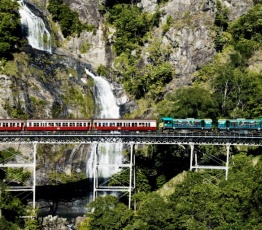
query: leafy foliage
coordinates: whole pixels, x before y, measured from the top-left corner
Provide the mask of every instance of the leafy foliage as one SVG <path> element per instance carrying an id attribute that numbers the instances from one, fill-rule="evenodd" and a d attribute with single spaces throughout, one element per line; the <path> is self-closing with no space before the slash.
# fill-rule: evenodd
<path id="1" fill-rule="evenodd" d="M 88 213 L 87 216 L 90 219 L 89 226 L 90 229 L 95 229 L 99 230 L 104 229 L 123 229 L 132 218 L 133 214 L 132 211 L 127 208 L 124 204 L 120 203 L 119 202 L 117 198 L 112 196 L 108 196 L 104 197 L 99 197 L 94 201 L 90 203 L 89 203 L 87 207 L 91 210 L 91 213 Z"/>
<path id="2" fill-rule="evenodd" d="M 261 21 L 262 13 L 262 4 L 258 4 L 251 8 L 247 14 L 241 17 L 230 25 L 229 30 L 229 31 L 232 35 L 234 39 L 234 45 L 237 51 L 239 51 L 244 57 L 249 58 L 257 47 L 261 46 L 262 40 L 262 19 Z"/>
<path id="3" fill-rule="evenodd" d="M 52 17 L 55 22 L 59 22 L 62 32 L 65 37 L 67 37 L 71 35 L 76 34 L 79 36 L 82 31 L 84 30 L 91 31 L 95 32 L 95 27 L 91 25 L 81 23 L 79 19 L 79 17 L 78 13 L 71 10 L 68 6 L 63 3 L 63 0 L 51 0 L 49 3 L 48 7 L 48 11 L 52 14 Z"/>
<path id="4" fill-rule="evenodd" d="M 2 213 L 3 215 L 7 221 L 16 222 L 18 223 L 19 221 L 15 219 L 21 216 L 25 215 L 25 207 L 24 205 L 19 198 L 15 197 L 14 197 L 8 192 L 6 187 L 4 184 L 0 184 L 0 190 L 1 194 L 0 199 L 0 209 L 2 209 Z"/>
<path id="5" fill-rule="evenodd" d="M 164 46 L 158 41 L 153 45 L 148 48 L 149 57 L 148 60 L 149 64 L 145 65 L 139 69 L 134 66 L 133 65 L 126 70 L 124 74 L 125 83 L 124 84 L 125 88 L 130 94 L 135 95 L 135 98 L 138 99 L 145 97 L 158 101 L 163 97 L 164 93 L 164 88 L 166 84 L 170 82 L 173 78 L 175 72 L 171 64 L 167 60 L 170 55 L 170 51 L 169 47 Z"/>
<path id="6" fill-rule="evenodd" d="M 14 51 L 15 47 L 19 42 L 21 38 L 20 23 L 20 17 L 18 12 L 19 6 L 19 5 L 16 1 L 4 0 L 0 0 L 0 19 L 1 17 L 0 26 L 0 59 L 5 58 L 9 58 L 10 56 L 10 52 Z"/>
<path id="7" fill-rule="evenodd" d="M 228 16 L 229 11 L 226 7 L 222 5 L 220 1 L 219 0 L 216 2 L 217 8 L 217 10 L 215 16 L 215 29 L 216 33 L 215 42 L 215 46 L 217 51 L 222 51 L 223 47 L 227 42 L 226 35 L 225 31 L 227 30 L 229 21 Z"/>
<path id="8" fill-rule="evenodd" d="M 217 114 L 217 106 L 216 102 L 213 98 L 211 92 L 198 86 L 193 86 L 195 87 L 179 88 L 175 93 L 167 95 L 166 99 L 158 104 L 158 110 L 161 116 L 168 116 L 180 118 L 194 117 L 195 118 L 215 118 Z"/>
<path id="9" fill-rule="evenodd" d="M 160 19 L 160 15 L 161 15 L 159 11 L 152 15 L 143 12 L 140 8 L 135 5 L 131 4 L 132 5 L 124 4 L 118 4 L 108 9 L 109 13 L 107 18 L 108 22 L 112 24 L 116 27 L 114 48 L 117 55 L 119 55 L 124 52 L 130 54 L 132 50 L 133 50 L 139 45 L 143 45 L 143 39 L 147 32 L 154 26 L 158 24 Z M 136 17 L 133 16 L 136 15 Z"/>
<path id="10" fill-rule="evenodd" d="M 220 178 L 213 179 L 219 175 L 217 171 L 187 172 L 184 180 L 175 185 L 176 186 L 173 193 L 165 199 L 155 192 L 151 193 L 138 193 L 133 196 L 134 206 L 134 210 L 130 210 L 122 204 L 118 202 L 116 198 L 110 196 L 100 197 L 89 205 L 91 213 L 87 214 L 89 221 L 86 225 L 86 229 L 113 229 L 133 229 L 216 229 L 259 229 L 262 225 L 261 217 L 262 211 L 261 201 L 262 183 L 260 175 L 262 168 L 261 158 L 257 158 L 241 153 L 234 156 L 231 160 L 230 164 L 231 166 L 228 181 Z"/>

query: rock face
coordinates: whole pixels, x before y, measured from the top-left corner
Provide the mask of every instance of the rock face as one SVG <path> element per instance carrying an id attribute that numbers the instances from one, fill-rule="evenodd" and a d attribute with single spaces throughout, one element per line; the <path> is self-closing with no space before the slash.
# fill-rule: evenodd
<path id="1" fill-rule="evenodd" d="M 178 87 L 190 83 L 193 73 L 205 63 L 211 60 L 215 53 L 213 41 L 215 34 L 212 30 L 216 9 L 216 0 L 206 0 L 202 1 L 194 0 L 171 0 L 158 6 L 157 0 L 141 0 L 136 4 L 148 13 L 153 13 L 158 8 L 165 13 L 161 19 L 161 24 L 153 32 L 155 37 L 159 38 L 163 43 L 172 47 L 172 54 L 169 61 L 174 67 L 176 71 L 176 78 L 168 88 Z M 64 0 L 64 3 L 68 5 L 71 9 L 77 11 L 81 21 L 96 26 L 97 30 L 95 34 L 88 32 L 82 32 L 79 37 L 72 37 L 62 46 L 66 49 L 91 64 L 92 68 L 96 69 L 101 65 L 108 67 L 114 68 L 114 54 L 112 50 L 112 36 L 115 31 L 104 24 L 105 20 L 99 9 L 103 1 L 85 0 Z M 229 16 L 230 20 L 236 19 L 245 13 L 253 4 L 253 0 L 229 0 L 220 2 L 229 9 Z M 163 35 L 162 28 L 168 17 L 172 17 L 174 22 L 169 30 Z M 28 2 L 34 2 L 40 7 L 46 7 L 47 3 L 39 0 L 28 0 Z M 83 51 L 83 46 L 87 47 L 87 51 Z M 146 51 L 144 58 L 146 61 Z"/>

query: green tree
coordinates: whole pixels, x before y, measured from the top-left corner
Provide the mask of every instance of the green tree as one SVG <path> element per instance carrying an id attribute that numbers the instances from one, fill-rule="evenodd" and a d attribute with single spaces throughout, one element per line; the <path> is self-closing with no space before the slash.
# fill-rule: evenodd
<path id="1" fill-rule="evenodd" d="M 21 229 L 17 224 L 10 222 L 5 219 L 6 218 L 2 216 L 0 219 L 0 229 L 3 230 L 19 230 Z"/>
<path id="2" fill-rule="evenodd" d="M 101 229 L 108 230 L 115 230 L 119 229 L 120 230 L 125 228 L 125 227 L 133 217 L 133 212 L 126 206 L 122 203 L 120 203 L 116 197 L 110 196 L 107 196 L 103 197 L 99 197 L 94 201 L 87 205 L 88 209 L 92 212 L 86 214 L 89 219 L 88 228 L 96 230 L 103 230 Z"/>
<path id="3" fill-rule="evenodd" d="M 0 19 L 1 17 L 0 26 L 0 59 L 3 58 L 10 58 L 10 52 L 14 51 L 15 49 L 15 45 L 18 45 L 19 41 L 21 38 L 20 20 L 20 16 L 18 12 L 19 6 L 19 5 L 16 1 L 4 0 L 0 0 Z"/>
<path id="4" fill-rule="evenodd" d="M 163 229 L 168 230 L 173 230 L 175 225 L 174 222 L 172 210 L 170 208 L 169 209 L 167 204 L 161 196 L 156 193 L 152 193 L 145 195 L 143 201 L 140 201 L 139 208 L 137 211 L 133 221 L 125 228 L 128 230 L 134 229 L 155 230 Z"/>
<path id="5" fill-rule="evenodd" d="M 85 24 L 80 22 L 78 13 L 74 11 L 71 10 L 69 6 L 63 3 L 63 0 L 51 0 L 47 8 L 48 10 L 52 15 L 52 19 L 60 24 L 62 32 L 65 37 L 67 37 L 76 33 L 79 37 L 80 33 L 84 30 L 91 31 L 93 31 L 94 33 L 95 27 L 92 25 Z"/>
<path id="6" fill-rule="evenodd" d="M 190 117 L 199 118 L 212 118 L 216 117 L 217 113 L 216 108 L 217 106 L 216 101 L 213 100 L 211 92 L 198 86 L 192 86 L 194 87 L 181 88 L 177 90 L 174 96 L 174 104 L 172 108 L 172 113 L 170 114 L 172 117 L 181 118 L 186 118 Z"/>

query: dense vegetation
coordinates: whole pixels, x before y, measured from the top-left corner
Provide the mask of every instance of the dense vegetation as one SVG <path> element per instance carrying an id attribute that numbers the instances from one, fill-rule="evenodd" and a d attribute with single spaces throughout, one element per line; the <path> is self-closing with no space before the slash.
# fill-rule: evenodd
<path id="1" fill-rule="evenodd" d="M 49 0 L 48 10 L 52 15 L 52 19 L 56 22 L 58 22 L 61 28 L 62 34 L 63 32 L 64 37 L 67 37 L 71 35 L 77 35 L 79 36 L 82 31 L 85 30 L 90 31 L 94 31 L 95 33 L 95 28 L 93 25 L 89 25 L 85 23 L 81 23 L 79 19 L 79 16 L 77 12 L 71 10 L 68 5 L 64 4 L 64 0 L 51 0 L 50 2 Z"/>
<path id="2" fill-rule="evenodd" d="M 216 28 L 220 27 L 220 32 L 216 37 L 215 41 L 218 52 L 213 61 L 205 65 L 195 76 L 194 84 L 189 87 L 179 89 L 175 92 L 166 96 L 165 100 L 161 101 L 158 106 L 158 110 L 160 114 L 164 114 L 175 117 L 206 117 L 215 118 L 224 117 L 235 118 L 240 117 L 253 118 L 260 117 L 262 113 L 261 101 L 262 97 L 261 91 L 262 81 L 261 71 L 252 70 L 249 66 L 251 57 L 256 58 L 261 53 L 262 41 L 262 25 L 261 20 L 262 8 L 262 4 L 257 4 L 245 15 L 244 15 L 237 20 L 232 22 L 227 21 L 226 10 L 221 7 L 221 11 L 217 13 L 215 22 Z M 201 93 L 202 90 L 205 94 Z"/>
<path id="3" fill-rule="evenodd" d="M 194 84 L 190 87 L 179 89 L 169 95 L 165 95 L 166 87 L 175 75 L 175 71 L 172 65 L 168 62 L 171 50 L 171 47 L 165 47 L 161 42 L 156 39 L 152 43 L 151 32 L 154 27 L 158 27 L 159 19 L 164 12 L 158 10 L 151 15 L 144 12 L 136 6 L 136 1 L 119 1 L 115 2 L 105 1 L 105 6 L 107 10 L 106 17 L 108 22 L 116 28 L 114 48 L 117 56 L 115 60 L 115 65 L 121 74 L 123 83 L 127 92 L 137 100 L 142 99 L 148 101 L 152 100 L 157 103 L 157 110 L 160 115 L 166 115 L 176 117 L 208 117 L 216 119 L 219 117 L 241 117 L 252 118 L 260 116 L 262 113 L 260 105 L 261 97 L 261 72 L 251 71 L 248 67 L 250 58 L 260 49 L 262 40 L 261 19 L 261 5 L 259 1 L 255 1 L 254 6 L 247 14 L 242 16 L 237 21 L 230 22 L 228 16 L 229 10 L 218 0 L 214 28 L 216 35 L 214 41 L 216 49 L 218 53 L 214 59 L 214 61 L 207 64 L 199 71 L 195 75 L 194 80 Z M 141 48 L 144 43 L 149 41 L 149 46 L 144 52 Z M 147 65 L 142 57 L 147 52 Z M 170 26 L 171 19 L 169 16 L 166 26 Z M 130 15 L 136 15 L 136 17 L 130 17 Z M 150 106 L 153 103 L 146 103 Z"/>
<path id="4" fill-rule="evenodd" d="M 24 229 L 29 229 L 33 230 L 35 229 L 39 229 L 39 225 L 37 220 L 33 218 L 23 219 L 18 217 L 25 216 L 36 216 L 35 210 L 33 210 L 27 206 L 26 197 L 29 195 L 25 193 L 12 194 L 8 190 L 8 186 L 13 185 L 19 185 L 21 186 L 26 185 L 31 176 L 31 174 L 28 170 L 21 167 L 22 168 L 8 168 L 4 171 L 0 170 L 0 210 L 1 214 L 0 221 L 0 229 L 9 229 L 13 230 Z M 13 148 L 11 147 L 7 149 L 0 151 L 0 164 L 3 164 L 7 162 L 12 161 L 19 155 L 22 154 Z"/>
<path id="5" fill-rule="evenodd" d="M 87 218 L 85 222 L 81 224 L 80 230 L 89 229 L 149 229 L 147 230 L 156 229 L 214 229 L 218 230 L 227 229 L 261 229 L 262 225 L 261 216 L 262 212 L 261 205 L 261 193 L 262 189 L 261 182 L 262 163 L 259 157 L 248 156 L 243 153 L 232 158 L 230 171 L 228 180 L 224 180 L 217 171 L 207 172 L 189 172 L 185 174 L 182 182 L 177 182 L 174 192 L 169 195 L 163 196 L 158 192 L 144 193 L 139 193 L 133 196 L 133 206 L 131 210 L 120 202 L 114 197 L 109 196 L 105 197 L 100 197 L 87 206 L 93 211 L 87 214 Z"/>
<path id="6" fill-rule="evenodd" d="M 171 51 L 170 47 L 165 47 L 160 41 L 156 41 L 152 46 L 148 47 L 148 64 L 144 65 L 141 56 L 141 46 L 150 39 L 150 32 L 153 28 L 158 26 L 162 12 L 158 10 L 153 14 L 145 13 L 135 5 L 135 1 L 131 1 L 131 4 L 128 4 L 128 1 L 122 1 L 124 2 L 111 4 L 106 4 L 107 9 L 107 13 L 106 17 L 108 22 L 116 28 L 116 32 L 114 34 L 114 43 L 113 47 L 117 56 L 116 61 L 116 65 L 119 69 L 123 77 L 122 82 L 124 85 L 126 91 L 136 99 L 146 98 L 158 101 L 163 97 L 164 90 L 164 86 L 172 80 L 175 72 L 171 64 L 167 62 L 169 56 Z M 132 16 L 136 14 L 136 18 Z"/>
<path id="7" fill-rule="evenodd" d="M 18 45 L 19 41 L 21 38 L 20 20 L 20 16 L 18 12 L 19 6 L 19 5 L 16 1 L 4 0 L 0 0 L 0 19 L 1 17 L 0 26 L 0 60 L 4 60 L 4 59 L 12 57 L 11 53 L 15 51 L 15 45 Z"/>

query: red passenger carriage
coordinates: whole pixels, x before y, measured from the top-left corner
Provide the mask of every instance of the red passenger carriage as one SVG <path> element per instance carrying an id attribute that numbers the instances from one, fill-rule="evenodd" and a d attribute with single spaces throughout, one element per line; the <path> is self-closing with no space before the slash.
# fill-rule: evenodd
<path id="1" fill-rule="evenodd" d="M 94 130 L 105 131 L 156 131 L 157 129 L 157 120 L 153 119 L 94 119 L 93 122 L 93 128 Z"/>
<path id="2" fill-rule="evenodd" d="M 26 122 L 25 120 L 17 119 L 0 119 L 0 131 L 20 131 L 24 130 L 24 126 Z"/>
<path id="3" fill-rule="evenodd" d="M 26 130 L 29 131 L 84 131 L 91 130 L 91 119 L 44 119 L 46 120 L 40 119 L 28 119 L 26 122 Z"/>

